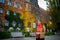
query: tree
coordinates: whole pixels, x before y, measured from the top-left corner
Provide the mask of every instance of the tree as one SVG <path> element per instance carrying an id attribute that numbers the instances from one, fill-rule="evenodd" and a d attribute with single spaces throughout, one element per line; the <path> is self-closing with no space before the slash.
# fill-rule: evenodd
<path id="1" fill-rule="evenodd" d="M 23 31 L 26 31 L 26 27 L 27 29 L 28 27 L 31 32 L 33 28 L 32 25 L 35 21 L 35 14 L 33 13 L 31 14 L 25 7 L 24 10 L 21 16 L 22 19 L 24 19 L 24 27 L 25 27 Z"/>
<path id="2" fill-rule="evenodd" d="M 50 11 L 49 10 L 49 14 L 51 18 L 51 20 L 57 28 L 58 31 L 60 28 L 60 0 L 46 0 L 48 6 L 47 6 Z"/>
<path id="3" fill-rule="evenodd" d="M 57 28 L 56 27 L 53 23 L 47 22 L 47 27 L 48 29 L 52 29 L 53 31 Z"/>

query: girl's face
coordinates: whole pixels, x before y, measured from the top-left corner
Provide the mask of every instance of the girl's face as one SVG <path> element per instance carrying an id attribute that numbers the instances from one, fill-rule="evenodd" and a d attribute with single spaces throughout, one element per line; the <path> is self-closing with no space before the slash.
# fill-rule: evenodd
<path id="1" fill-rule="evenodd" d="M 41 23 L 39 19 L 38 22 L 39 23 Z"/>

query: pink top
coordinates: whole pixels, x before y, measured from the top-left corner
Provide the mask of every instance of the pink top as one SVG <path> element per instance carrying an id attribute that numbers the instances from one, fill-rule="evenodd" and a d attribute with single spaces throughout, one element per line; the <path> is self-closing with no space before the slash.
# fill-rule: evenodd
<path id="1" fill-rule="evenodd" d="M 37 32 L 40 32 L 42 27 L 42 24 L 40 23 L 38 23 L 37 28 Z"/>

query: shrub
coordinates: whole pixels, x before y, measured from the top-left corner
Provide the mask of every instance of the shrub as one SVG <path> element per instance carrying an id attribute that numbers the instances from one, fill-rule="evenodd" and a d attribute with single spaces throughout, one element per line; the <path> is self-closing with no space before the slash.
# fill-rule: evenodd
<path id="1" fill-rule="evenodd" d="M 0 39 L 10 38 L 11 36 L 10 32 L 0 31 Z"/>
<path id="2" fill-rule="evenodd" d="M 29 37 L 30 33 L 29 35 L 29 32 L 23 32 L 23 35 L 25 35 L 25 37 Z"/>
<path id="3" fill-rule="evenodd" d="M 46 35 L 50 36 L 48 35 L 54 35 L 54 32 L 46 32 Z"/>

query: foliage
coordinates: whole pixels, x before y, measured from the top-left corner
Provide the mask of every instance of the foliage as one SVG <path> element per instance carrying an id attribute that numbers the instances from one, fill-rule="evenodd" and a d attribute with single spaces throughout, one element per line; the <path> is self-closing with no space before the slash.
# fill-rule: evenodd
<path id="1" fill-rule="evenodd" d="M 22 24 L 24 24 L 23 22 L 24 20 L 20 18 L 21 14 L 20 13 L 16 13 L 16 15 L 14 15 L 14 12 L 10 10 L 9 9 L 10 13 L 9 15 L 7 14 L 5 15 L 5 19 L 9 21 L 9 26 L 5 26 L 5 28 L 7 31 L 9 27 L 13 27 L 12 24 L 13 20 L 14 22 L 15 20 L 16 24 L 14 28 L 15 30 L 18 26 L 19 27 L 18 25 L 19 23 L 21 27 L 20 27 L 21 29 L 25 26 Z"/>
<path id="2" fill-rule="evenodd" d="M 50 36 L 48 35 L 54 35 L 54 32 L 46 32 L 46 35 Z"/>
<path id="3" fill-rule="evenodd" d="M 10 32 L 0 31 L 0 39 L 10 38 L 11 36 Z"/>
<path id="4" fill-rule="evenodd" d="M 23 35 L 25 35 L 25 37 L 29 37 L 30 33 L 28 32 L 23 32 Z"/>
<path id="5" fill-rule="evenodd" d="M 59 25 L 60 27 L 60 0 L 47 0 L 48 6 L 49 11 L 50 9 L 49 14 L 51 16 L 51 20 L 54 24 L 55 26 L 56 24 L 57 30 L 60 29 Z"/>
<path id="6" fill-rule="evenodd" d="M 53 31 L 57 28 L 56 27 L 53 23 L 51 25 L 48 21 L 47 26 L 47 28 L 52 29 Z"/>
<path id="7" fill-rule="evenodd" d="M 24 31 L 26 31 L 26 28 L 29 27 L 31 32 L 33 28 L 32 24 L 35 22 L 35 14 L 33 12 L 32 14 L 26 9 L 24 9 L 24 14 L 21 15 L 23 15 L 24 23 L 24 27 L 25 27 Z"/>

